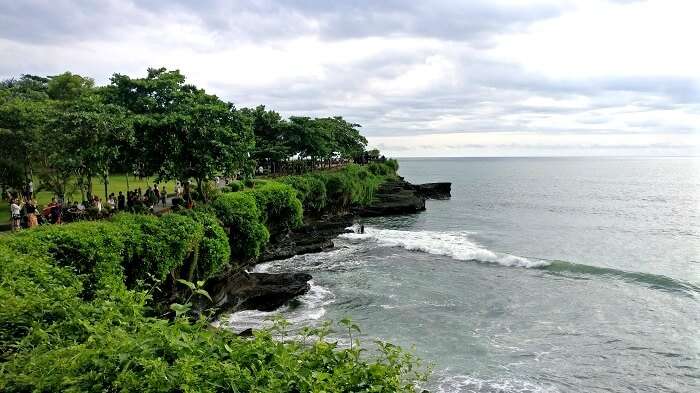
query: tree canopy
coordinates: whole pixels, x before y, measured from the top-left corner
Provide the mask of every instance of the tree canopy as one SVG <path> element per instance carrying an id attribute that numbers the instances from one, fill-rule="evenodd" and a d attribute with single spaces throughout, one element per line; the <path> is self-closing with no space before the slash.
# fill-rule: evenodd
<path id="1" fill-rule="evenodd" d="M 312 168 L 335 159 L 351 159 L 365 154 L 367 141 L 359 132 L 359 124 L 349 122 L 338 116 L 316 118 L 297 116 L 287 119 L 262 105 L 255 108 L 237 109 L 234 105 L 187 82 L 185 76 L 176 70 L 150 68 L 144 77 L 135 78 L 121 74 L 114 74 L 106 86 L 96 86 L 93 79 L 68 72 L 52 76 L 25 75 L 0 82 L 0 137 L 9 142 L 0 146 L 0 185 L 4 188 L 20 188 L 30 180 L 38 177 L 43 187 L 59 195 L 64 193 L 72 179 L 85 194 L 91 195 L 94 176 L 106 179 L 109 172 L 123 172 L 167 180 L 195 180 L 199 188 L 199 195 L 206 198 L 201 185 L 213 177 L 250 173 L 254 167 L 263 166 L 276 173 L 290 161 L 300 161 Z"/>

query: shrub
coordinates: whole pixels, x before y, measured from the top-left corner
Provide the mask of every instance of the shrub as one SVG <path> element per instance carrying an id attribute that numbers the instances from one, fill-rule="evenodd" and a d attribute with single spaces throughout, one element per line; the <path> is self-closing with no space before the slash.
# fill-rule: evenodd
<path id="1" fill-rule="evenodd" d="M 240 181 L 231 181 L 224 189 L 225 192 L 236 192 L 241 190 L 245 187 L 244 186 Z"/>
<path id="2" fill-rule="evenodd" d="M 219 196 L 211 205 L 216 215 L 222 223 L 229 231 L 229 242 L 232 258 L 243 261 L 258 257 L 260 253 L 269 240 L 269 233 L 262 221 L 262 215 L 257 205 L 254 197 L 248 193 L 242 192 L 226 193 Z"/>
<path id="3" fill-rule="evenodd" d="M 208 278 L 222 271 L 228 265 L 230 257 L 230 251 L 227 234 L 224 231 L 215 215 L 211 212 L 200 209 L 195 210 L 189 209 L 180 211 L 179 213 L 188 217 L 202 225 L 204 230 L 204 235 L 198 250 L 198 258 L 196 264 L 196 278 L 189 274 L 187 278 L 188 281 L 203 280 Z"/>
<path id="4" fill-rule="evenodd" d="M 9 247 L 18 252 L 36 258 L 49 258 L 58 266 L 69 268 L 73 272 L 81 279 L 83 288 L 82 296 L 87 299 L 93 298 L 98 290 L 113 290 L 123 285 L 122 261 L 126 238 L 120 228 L 107 222 L 88 222 L 84 221 L 61 226 L 44 226 L 3 239 Z"/>
<path id="5" fill-rule="evenodd" d="M 78 296 L 83 292 L 82 281 L 67 267 L 61 267 L 51 263 L 47 257 L 36 257 L 12 250 L 4 245 L 0 245 L 0 313 L 0 354 L 10 355 L 17 343 L 33 329 L 45 327 L 72 317 L 78 309 L 80 304 Z"/>
<path id="6" fill-rule="evenodd" d="M 281 178 L 279 181 L 294 188 L 297 193 L 297 197 L 302 203 L 304 209 L 313 212 L 320 212 L 326 205 L 326 187 L 324 182 L 317 176 L 313 174 L 309 174 L 301 176 L 289 176 Z"/>
<path id="7" fill-rule="evenodd" d="M 203 240 L 204 236 L 204 229 L 203 225 L 188 217 L 178 214 L 167 214 L 160 218 L 150 215 L 119 214 L 111 221 L 125 229 L 124 236 L 128 238 L 129 247 L 125 251 L 126 255 L 125 266 L 127 270 L 127 279 L 130 284 L 145 279 L 152 275 L 161 280 L 165 279 L 170 272 L 184 264 Z"/>
<path id="8" fill-rule="evenodd" d="M 262 214 L 263 222 L 271 232 L 276 232 L 297 227 L 302 224 L 303 210 L 301 203 L 297 197 L 296 191 L 289 185 L 277 182 L 265 182 L 253 189 L 246 190 L 245 193 L 252 195 L 256 202 L 258 208 Z"/>

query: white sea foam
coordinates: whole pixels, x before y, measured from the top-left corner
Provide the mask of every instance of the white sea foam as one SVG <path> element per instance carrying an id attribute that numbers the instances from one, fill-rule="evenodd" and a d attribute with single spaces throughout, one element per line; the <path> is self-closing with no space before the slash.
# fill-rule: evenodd
<path id="1" fill-rule="evenodd" d="M 258 329 L 272 326 L 272 319 L 278 315 L 295 325 L 306 325 L 321 318 L 326 312 L 325 306 L 331 303 L 335 300 L 335 295 L 328 289 L 316 284 L 310 280 L 311 287 L 308 293 L 298 298 L 299 305 L 292 307 L 288 306 L 284 306 L 277 310 L 268 312 L 253 310 L 242 311 L 231 314 L 225 324 L 235 330 L 243 330 L 249 328 Z"/>
<path id="2" fill-rule="evenodd" d="M 504 379 L 483 379 L 462 375 L 444 377 L 440 380 L 437 387 L 437 392 L 448 393 L 461 393 L 465 392 L 474 393 L 497 393 L 553 393 L 558 392 L 558 388 L 539 386 L 530 382 L 503 378 Z"/>
<path id="3" fill-rule="evenodd" d="M 344 234 L 340 237 L 353 241 L 369 240 L 377 243 L 382 246 L 393 247 L 399 247 L 409 250 L 447 256 L 459 260 L 495 263 L 505 266 L 530 268 L 547 266 L 550 262 L 521 257 L 508 254 L 495 252 L 482 247 L 468 238 L 468 233 L 463 232 L 455 233 L 424 231 L 403 231 L 365 227 L 365 234 L 353 233 Z"/>

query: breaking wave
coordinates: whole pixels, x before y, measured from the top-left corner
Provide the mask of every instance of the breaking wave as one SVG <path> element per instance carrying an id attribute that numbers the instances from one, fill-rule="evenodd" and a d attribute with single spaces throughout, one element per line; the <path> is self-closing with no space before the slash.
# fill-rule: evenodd
<path id="1" fill-rule="evenodd" d="M 425 231 L 406 231 L 371 228 L 365 228 L 365 234 L 349 233 L 339 236 L 349 240 L 370 240 L 387 247 L 399 247 L 412 251 L 419 251 L 432 254 L 448 256 L 458 260 L 494 263 L 505 266 L 514 267 L 534 268 L 546 266 L 551 262 L 545 260 L 531 259 L 504 253 L 495 252 L 482 247 L 468 239 L 464 233 L 449 233 Z"/>
<path id="2" fill-rule="evenodd" d="M 339 236 L 352 242 L 357 241 L 372 241 L 381 246 L 388 247 L 399 247 L 411 251 L 417 251 L 437 255 L 447 256 L 457 260 L 491 263 L 509 267 L 518 267 L 542 270 L 548 273 L 566 277 L 594 276 L 612 278 L 617 280 L 646 286 L 650 288 L 670 292 L 679 293 L 695 297 L 700 293 L 700 286 L 662 275 L 642 272 L 633 272 L 611 268 L 588 265 L 565 261 L 530 258 L 492 251 L 481 246 L 468 238 L 468 233 L 464 232 L 455 233 L 424 231 L 406 231 L 365 227 L 365 234 L 349 233 Z"/>
<path id="3" fill-rule="evenodd" d="M 324 316 L 326 312 L 325 306 L 335 301 L 335 296 L 331 291 L 324 287 L 316 284 L 310 280 L 311 287 L 309 292 L 286 305 L 274 311 L 268 312 L 253 310 L 249 310 L 236 312 L 230 315 L 226 321 L 220 321 L 223 325 L 234 330 L 243 330 L 249 328 L 258 329 L 270 327 L 273 323 L 273 318 L 280 315 L 293 324 L 299 326 L 308 325 Z"/>

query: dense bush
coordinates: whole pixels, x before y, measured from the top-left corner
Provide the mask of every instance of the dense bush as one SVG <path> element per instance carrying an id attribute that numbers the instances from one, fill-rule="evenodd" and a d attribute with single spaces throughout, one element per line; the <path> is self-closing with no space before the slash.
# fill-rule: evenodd
<path id="1" fill-rule="evenodd" d="M 228 240 L 228 236 L 221 226 L 213 212 L 206 211 L 199 209 L 195 210 L 187 209 L 178 213 L 189 217 L 203 226 L 204 236 L 198 248 L 198 257 L 196 262 L 191 268 L 196 275 L 188 274 L 187 278 L 189 281 L 206 279 L 217 273 L 221 272 L 225 267 L 230 259 L 230 250 Z"/>
<path id="2" fill-rule="evenodd" d="M 79 296 L 83 290 L 82 281 L 67 267 L 61 267 L 49 261 L 47 257 L 38 257 L 11 250 L 4 244 L 0 244 L 0 314 L 0 354 L 7 355 L 14 352 L 14 348 L 22 338 L 38 327 L 45 327 L 71 317 L 75 314 L 79 307 Z"/>
<path id="3" fill-rule="evenodd" d="M 194 392 L 414 392 L 414 359 L 390 344 L 380 344 L 377 358 L 366 355 L 357 342 L 349 349 L 338 349 L 336 344 L 327 340 L 328 327 L 303 331 L 304 342 L 277 341 L 270 332 L 260 331 L 252 338 L 242 338 L 229 331 L 214 329 L 203 319 L 193 323 L 181 316 L 171 321 L 150 317 L 149 294 L 138 287 L 128 290 L 122 266 L 138 261 L 157 270 L 171 265 L 191 247 L 195 247 L 200 234 L 216 233 L 212 238 L 220 245 L 222 237 L 215 220 L 205 212 L 195 211 L 158 218 L 148 216 L 120 215 L 107 222 L 87 222 L 40 228 L 0 238 L 0 392 L 103 392 L 107 391 Z M 247 212 L 260 217 L 254 198 L 247 193 L 223 194 L 221 205 L 232 211 L 231 205 L 245 206 Z M 224 253 L 212 250 L 212 261 L 223 259 Z M 92 297 L 85 297 L 86 285 L 91 288 Z M 174 244 L 176 237 L 183 237 L 181 244 Z M 200 242 L 200 251 L 208 246 Z M 355 325 L 343 324 L 349 330 Z"/>
<path id="4" fill-rule="evenodd" d="M 258 208 L 262 214 L 263 222 L 268 228 L 272 232 L 294 228 L 302 224 L 303 210 L 301 203 L 297 197 L 296 191 L 289 185 L 277 182 L 266 182 L 258 184 L 255 188 L 245 191 L 246 194 L 252 195 L 256 202 Z"/>
<path id="5" fill-rule="evenodd" d="M 222 223 L 229 231 L 229 241 L 232 258 L 241 261 L 245 261 L 257 257 L 269 240 L 269 232 L 263 223 L 262 218 L 262 214 L 258 207 L 255 199 L 251 194 L 244 192 L 237 192 L 233 193 L 225 193 L 219 196 L 211 205 L 212 208 L 216 215 Z"/>
<path id="6" fill-rule="evenodd" d="M 311 174 L 296 176 L 287 176 L 280 179 L 279 181 L 290 186 L 295 189 L 298 198 L 302 204 L 305 211 L 316 212 L 320 211 L 325 207 L 327 202 L 326 197 L 326 190 L 325 183 L 317 175 Z"/>
<path id="7" fill-rule="evenodd" d="M 243 183 L 235 180 L 230 182 L 227 186 L 225 186 L 223 190 L 226 192 L 236 192 L 242 190 L 244 187 Z"/>
<path id="8" fill-rule="evenodd" d="M 204 239 L 204 230 L 203 225 L 187 217 L 177 214 L 168 214 L 160 218 L 150 215 L 119 214 L 112 220 L 114 224 L 128 229 L 125 235 L 129 237 L 129 246 L 126 250 L 126 263 L 127 275 L 130 283 L 145 279 L 150 275 L 162 280 L 172 271 L 186 263 Z"/>
<path id="9" fill-rule="evenodd" d="M 278 181 L 292 186 L 297 192 L 297 196 L 302 203 L 305 210 L 311 212 L 320 212 L 326 210 L 343 210 L 353 206 L 363 206 L 369 204 L 372 200 L 376 191 L 382 183 L 388 179 L 396 177 L 396 171 L 398 167 L 398 162 L 394 160 L 387 160 L 383 162 L 374 162 L 366 166 L 352 164 L 337 170 L 321 171 L 298 176 L 287 176 L 279 178 Z"/>

